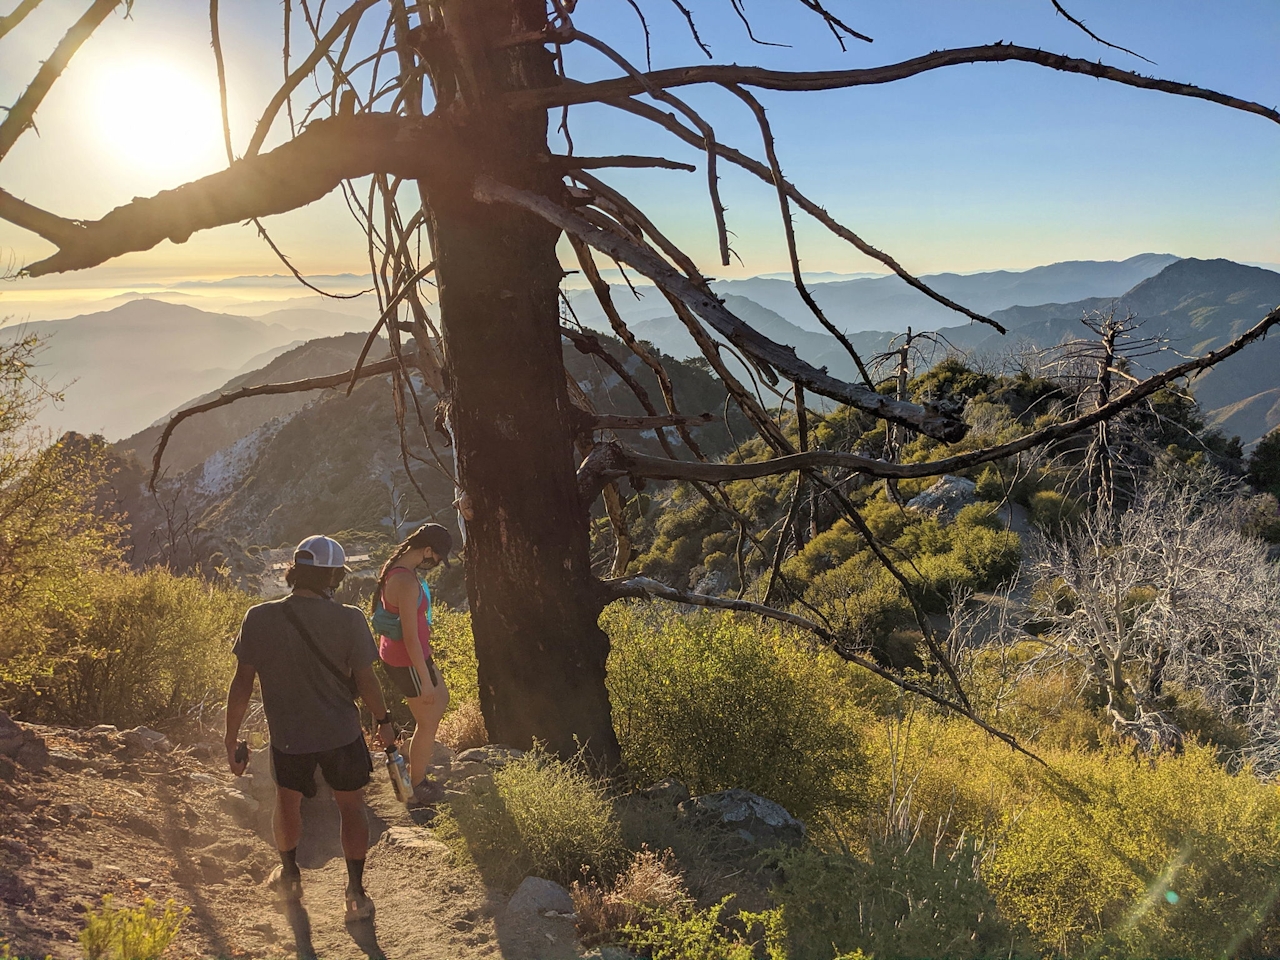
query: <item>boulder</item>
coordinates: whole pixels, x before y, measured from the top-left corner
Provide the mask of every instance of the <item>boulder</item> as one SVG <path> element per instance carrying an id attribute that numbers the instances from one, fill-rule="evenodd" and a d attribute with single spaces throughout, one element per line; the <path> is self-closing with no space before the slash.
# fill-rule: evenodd
<path id="1" fill-rule="evenodd" d="M 977 502 L 975 482 L 965 478 L 949 475 L 945 475 L 930 487 L 909 501 L 906 506 L 919 512 L 932 515 L 941 520 L 951 520 L 965 507 Z"/>
<path id="2" fill-rule="evenodd" d="M 400 826 L 390 826 L 382 835 L 379 842 L 392 846 L 423 851 L 423 852 L 447 856 L 450 851 L 446 844 L 434 838 L 430 832 L 420 827 Z"/>
<path id="3" fill-rule="evenodd" d="M 26 730 L 27 738 L 14 755 L 14 759 L 18 764 L 31 769 L 42 770 L 48 764 L 49 756 L 49 751 L 44 739 Z"/>
<path id="4" fill-rule="evenodd" d="M 84 769 L 87 765 L 86 761 L 78 755 L 69 751 L 51 750 L 48 755 L 48 760 L 50 764 L 66 771 L 73 772 Z"/>
<path id="5" fill-rule="evenodd" d="M 713 823 L 732 831 L 742 840 L 751 846 L 760 849 L 801 843 L 807 833 L 804 824 L 775 802 L 739 788 L 693 798 L 680 804 L 680 811 L 689 816 Z"/>
<path id="6" fill-rule="evenodd" d="M 454 762 L 459 764 L 470 763 L 482 763 L 494 768 L 502 767 L 512 760 L 517 759 L 524 756 L 524 751 L 514 748 L 501 745 L 486 745 L 461 752 L 454 758 Z"/>
<path id="7" fill-rule="evenodd" d="M 99 724 L 86 731 L 90 734 L 95 735 L 115 735 L 119 733 L 117 726 L 112 724 Z"/>
<path id="8" fill-rule="evenodd" d="M 27 738 L 27 732 L 16 724 L 7 713 L 0 711 L 0 755 L 7 756 L 14 756 Z"/>
<path id="9" fill-rule="evenodd" d="M 139 726 L 123 732 L 120 736 L 131 752 L 142 754 L 147 753 L 168 753 L 172 748 L 172 744 L 165 735 L 159 732 L 145 727 Z"/>
<path id="10" fill-rule="evenodd" d="M 681 782 L 672 778 L 665 778 L 639 791 L 640 795 L 647 800 L 660 801 L 674 805 L 678 805 L 690 799 L 689 789 Z"/>
<path id="11" fill-rule="evenodd" d="M 524 879 L 510 899 L 506 907 L 506 915 L 512 917 L 520 915 L 535 914 L 544 915 L 548 913 L 567 914 L 574 912 L 572 896 L 567 889 L 549 880 L 531 876 Z"/>

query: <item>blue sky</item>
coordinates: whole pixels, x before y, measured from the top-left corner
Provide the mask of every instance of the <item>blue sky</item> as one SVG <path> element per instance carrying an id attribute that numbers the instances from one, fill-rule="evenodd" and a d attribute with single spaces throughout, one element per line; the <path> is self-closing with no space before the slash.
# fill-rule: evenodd
<path id="1" fill-rule="evenodd" d="M 839 218 L 917 272 L 1018 268 L 1067 259 L 1118 259 L 1146 251 L 1280 263 L 1280 127 L 1254 115 L 1019 64 L 958 66 L 891 85 L 811 94 L 764 92 L 788 176 Z M 727 1 L 690 3 L 717 62 L 755 63 L 783 70 L 875 66 L 945 47 L 1006 40 L 1206 86 L 1271 105 L 1280 103 L 1280 5 L 1273 0 L 1208 4 L 1200 0 L 1075 0 L 1065 5 L 1097 32 L 1156 61 L 1155 67 L 1097 44 L 1055 14 L 1048 0 L 897 0 L 891 4 L 832 0 L 833 9 L 876 42 L 849 41 L 843 53 L 818 19 L 793 0 L 744 0 L 758 36 L 790 47 L 758 46 L 748 40 Z M 67 216 L 95 217 L 135 195 L 147 195 L 215 169 L 221 161 L 205 2 L 136 0 L 132 21 L 116 17 L 86 46 L 38 116 L 40 138 L 28 134 L 0 166 L 0 186 Z M 720 268 L 703 175 L 646 171 L 609 174 L 716 276 L 740 276 L 784 270 L 786 260 L 772 191 L 750 177 L 725 170 L 722 185 L 741 266 Z M 223 31 L 229 66 L 236 141 L 242 145 L 279 76 L 279 4 L 224 3 Z M 280 272 L 252 230 L 233 226 L 119 261 L 94 273 L 119 284 L 131 277 L 167 278 Z M 333 199 L 271 222 L 273 233 L 306 273 L 363 270 L 362 238 Z M 605 107 L 573 109 L 570 124 L 578 153 L 655 152 L 699 159 L 669 137 Z M 9 102 L 84 2 L 47 0 L 39 14 L 0 43 L 0 102 Z M 580 0 L 574 22 L 643 64 L 644 38 L 627 0 Z M 638 0 L 649 19 L 655 68 L 705 61 L 669 0 Z M 742 103 L 720 91 L 687 88 L 681 92 L 713 122 L 720 138 L 760 157 L 759 133 Z M 800 217 L 797 223 L 806 270 L 856 272 L 877 266 Z M 141 163 L 120 140 L 125 128 L 158 138 L 194 117 L 199 126 L 169 165 Z M 184 117 L 142 114 L 133 106 L 165 87 L 165 69 L 187 82 Z M 618 73 L 591 50 L 569 48 L 570 73 L 585 79 Z M 0 225 L 0 247 L 22 262 L 45 254 L 44 245 Z M 158 64 L 153 82 L 138 64 Z"/>

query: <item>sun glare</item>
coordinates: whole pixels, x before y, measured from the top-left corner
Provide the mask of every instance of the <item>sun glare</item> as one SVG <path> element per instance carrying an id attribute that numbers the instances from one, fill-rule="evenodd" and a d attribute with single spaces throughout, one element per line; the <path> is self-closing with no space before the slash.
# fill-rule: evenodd
<path id="1" fill-rule="evenodd" d="M 177 64 L 154 60 L 128 60 L 105 64 L 94 81 L 92 98 L 93 120 L 102 147 L 122 165 L 152 175 L 183 178 L 207 174 L 226 161 L 222 143 L 220 111 L 216 89 Z"/>

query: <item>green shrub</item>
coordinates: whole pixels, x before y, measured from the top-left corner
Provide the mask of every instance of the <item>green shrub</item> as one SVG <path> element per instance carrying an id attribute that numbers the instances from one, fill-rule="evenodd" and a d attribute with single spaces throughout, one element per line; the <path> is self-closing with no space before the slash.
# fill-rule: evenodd
<path id="1" fill-rule="evenodd" d="M 536 749 L 496 770 L 491 783 L 484 783 L 452 802 L 440 825 L 442 836 L 456 846 L 462 846 L 488 881 L 503 887 L 514 887 L 524 876 L 535 875 L 567 885 L 584 876 L 613 876 L 625 858 L 619 825 L 602 785 L 576 764 L 562 762 Z"/>
<path id="2" fill-rule="evenodd" d="M 893 835 L 872 843 L 866 857 L 843 851 L 826 853 L 811 845 L 795 850 L 783 859 L 783 880 L 774 893 L 785 911 L 791 960 L 828 960 L 834 951 L 863 950 L 880 960 L 895 958 L 972 958 L 1010 955 L 1014 937 L 1008 925 L 1000 917 L 993 898 L 978 872 L 980 847 L 967 835 L 951 841 L 941 836 L 937 842 L 913 834 Z"/>
<path id="3" fill-rule="evenodd" d="M 1028 502 L 1031 521 L 1042 529 L 1055 534 L 1080 517 L 1083 508 L 1079 502 L 1055 490 L 1043 490 L 1033 494 Z"/>
<path id="4" fill-rule="evenodd" d="M 754 913 L 742 911 L 734 919 L 741 930 L 732 929 L 720 921 L 730 897 L 705 910 L 689 912 L 673 909 L 653 911 L 644 922 L 622 930 L 621 939 L 630 946 L 644 950 L 652 960 L 756 960 L 759 956 L 771 960 L 788 960 L 783 912 L 777 909 Z"/>
<path id="5" fill-rule="evenodd" d="M 835 807 L 848 807 L 859 802 L 865 765 L 860 745 L 857 688 L 845 663 L 830 653 L 813 650 L 793 637 L 754 618 L 714 613 L 645 615 L 637 604 L 616 604 L 607 610 L 601 623 L 613 642 L 608 675 L 615 725 L 627 764 L 636 774 L 650 780 L 673 775 L 699 794 L 738 786 L 772 799 L 802 819 Z"/>
<path id="6" fill-rule="evenodd" d="M 13 694 L 21 709 L 29 716 L 81 725 L 111 723 L 124 727 L 178 718 L 211 696 L 220 698 L 235 666 L 230 649 L 245 610 L 255 599 L 242 592 L 156 567 L 140 574 L 119 568 L 88 573 L 84 580 L 84 611 L 76 619 L 62 618 L 46 642 L 47 666 L 32 686 Z"/>
<path id="7" fill-rule="evenodd" d="M 156 902 L 148 897 L 139 908 L 116 908 L 112 906 L 112 896 L 103 896 L 101 909 L 88 912 L 86 926 L 78 938 L 88 960 L 158 960 L 176 935 L 189 911 L 186 907 L 179 909 L 172 900 L 166 902 L 162 912 L 157 912 Z"/>
<path id="8" fill-rule="evenodd" d="M 433 612 L 432 636 L 433 658 L 441 673 L 450 692 L 450 711 L 465 703 L 479 700 L 476 656 L 469 612 L 460 612 L 441 606 Z"/>

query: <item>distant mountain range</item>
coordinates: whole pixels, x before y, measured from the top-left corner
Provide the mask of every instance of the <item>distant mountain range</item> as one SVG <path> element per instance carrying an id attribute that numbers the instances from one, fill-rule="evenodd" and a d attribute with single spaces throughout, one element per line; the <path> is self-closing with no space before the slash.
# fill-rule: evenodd
<path id="1" fill-rule="evenodd" d="M 1179 259 L 1169 254 L 1142 254 L 1123 261 L 1067 261 L 1020 272 L 1000 271 L 963 275 L 945 273 L 921 277 L 932 289 L 982 314 L 1022 304 L 1065 303 L 1088 297 L 1117 297 Z M 909 286 L 897 276 L 877 276 L 808 284 L 814 299 L 832 324 L 847 334 L 875 331 L 933 330 L 954 324 L 957 314 Z M 775 276 L 713 282 L 712 287 L 720 295 L 747 298 L 801 329 L 825 334 L 825 330 L 800 297 L 791 281 Z M 614 287 L 614 299 L 627 323 L 670 317 L 670 308 L 653 287 L 637 285 L 638 299 L 627 286 Z M 590 290 L 570 294 L 570 303 L 583 324 L 605 329 L 608 322 Z"/>
<path id="2" fill-rule="evenodd" d="M 174 408 L 243 374 L 260 368 L 281 353 L 308 340 L 371 325 L 349 315 L 314 309 L 278 309 L 256 318 L 208 312 L 184 305 L 137 298 L 107 311 L 60 320 L 39 321 L 0 328 L 0 343 L 31 334 L 45 341 L 37 359 L 37 373 L 66 398 L 59 404 L 47 404 L 38 417 L 38 424 L 56 433 L 68 430 L 103 434 L 109 441 L 133 434 Z"/>

